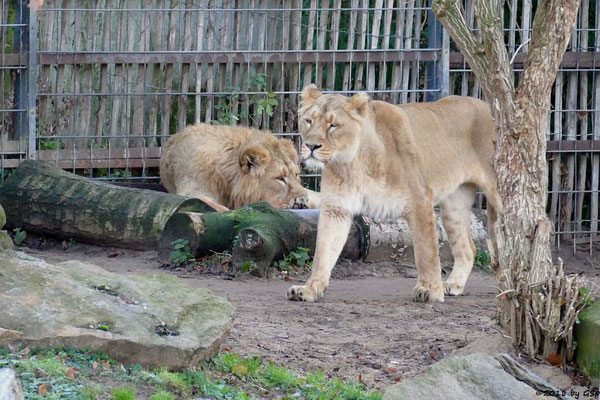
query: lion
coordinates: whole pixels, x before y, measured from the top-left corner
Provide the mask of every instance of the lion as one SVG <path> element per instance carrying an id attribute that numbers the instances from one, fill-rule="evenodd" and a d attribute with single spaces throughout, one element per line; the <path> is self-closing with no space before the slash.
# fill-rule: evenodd
<path id="1" fill-rule="evenodd" d="M 322 94 L 313 84 L 303 89 L 299 114 L 300 131 L 303 139 L 304 164 L 313 169 L 322 169 L 321 206 L 312 272 L 305 285 L 289 287 L 287 299 L 312 302 L 322 297 L 328 286 L 331 272 L 347 239 L 353 216 L 360 214 L 376 219 L 404 217 L 407 221 L 413 237 L 415 260 L 418 276 L 413 292 L 415 301 L 444 302 L 444 295 L 461 295 L 473 265 L 476 249 L 470 232 L 470 216 L 477 185 L 484 192 L 488 203 L 488 227 L 493 226 L 502 207 L 492 163 L 495 130 L 489 106 L 485 102 L 469 97 L 449 96 L 435 102 L 414 103 L 397 106 L 381 101 L 370 101 L 364 92 L 350 97 L 334 94 Z M 447 233 L 454 257 L 453 271 L 446 281 L 442 282 L 436 230 L 435 203 L 440 205 L 443 225 Z M 489 229 L 490 245 L 495 246 L 492 229 Z"/>
<path id="2" fill-rule="evenodd" d="M 269 132 L 238 126 L 214 126 L 206 124 L 190 125 L 180 132 L 172 136 L 164 147 L 160 163 L 160 175 L 162 183 L 168 192 L 190 197 L 200 198 L 219 211 L 236 208 L 251 202 L 264 201 L 277 208 L 284 208 L 298 205 L 309 208 L 317 208 L 319 204 L 319 194 L 303 187 L 300 182 L 297 152 L 291 140 L 276 137 Z"/>

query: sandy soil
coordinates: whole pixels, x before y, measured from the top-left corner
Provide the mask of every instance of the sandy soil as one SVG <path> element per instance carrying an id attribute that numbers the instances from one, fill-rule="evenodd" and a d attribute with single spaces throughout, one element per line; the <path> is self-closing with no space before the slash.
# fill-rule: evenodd
<path id="1" fill-rule="evenodd" d="M 162 268 L 155 252 L 142 252 L 39 240 L 29 239 L 23 250 L 32 255 L 53 262 L 77 259 L 93 263 L 115 272 L 160 271 L 182 277 L 192 286 L 208 288 L 228 298 L 236 307 L 235 325 L 224 347 L 245 355 L 257 355 L 281 364 L 303 375 L 313 369 L 321 369 L 329 375 L 360 380 L 370 389 L 381 389 L 421 371 L 427 366 L 474 342 L 477 346 L 496 351 L 502 335 L 495 321 L 495 279 L 492 275 L 475 272 L 471 275 L 465 296 L 447 297 L 444 304 L 422 304 L 411 301 L 411 290 L 415 283 L 416 269 L 410 264 L 389 263 L 371 264 L 342 262 L 334 271 L 334 275 L 324 300 L 311 304 L 286 301 L 285 294 L 289 286 L 303 281 L 303 276 L 288 278 L 281 275 L 268 279 L 245 275 L 235 277 L 186 271 L 174 271 Z M 594 258 L 579 256 L 568 260 L 567 269 L 585 274 L 598 282 L 600 269 Z M 570 377 L 557 368 L 540 366 L 536 371 L 562 387 L 569 386 Z M 513 350 L 505 343 L 506 351 Z"/>

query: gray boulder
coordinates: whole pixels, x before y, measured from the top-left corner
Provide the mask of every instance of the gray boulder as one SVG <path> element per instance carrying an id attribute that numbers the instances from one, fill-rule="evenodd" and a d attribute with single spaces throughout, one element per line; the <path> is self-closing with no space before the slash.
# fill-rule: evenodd
<path id="1" fill-rule="evenodd" d="M 15 374 L 14 370 L 10 368 L 0 368 L 0 400 L 24 400 L 24 394 L 22 388 L 18 379 Z"/>
<path id="2" fill-rule="evenodd" d="M 164 274 L 150 274 L 122 275 L 111 273 L 91 264 L 78 261 L 71 261 L 55 265 L 18 253 L 4 253 L 0 260 L 0 326 L 0 345 L 13 347 L 17 345 L 47 348 L 66 346 L 75 348 L 88 347 L 105 352 L 122 363 L 139 363 L 144 366 L 164 366 L 175 369 L 193 366 L 215 353 L 232 328 L 234 310 L 229 302 L 207 290 L 192 288 L 178 278 Z"/>
<path id="3" fill-rule="evenodd" d="M 536 399 L 536 391 L 528 385 L 517 380 L 511 375 L 506 372 L 495 358 L 479 353 L 448 357 L 433 365 L 426 372 L 387 388 L 382 399 L 387 400 L 414 399 L 476 400 L 487 399 L 517 400 Z"/>

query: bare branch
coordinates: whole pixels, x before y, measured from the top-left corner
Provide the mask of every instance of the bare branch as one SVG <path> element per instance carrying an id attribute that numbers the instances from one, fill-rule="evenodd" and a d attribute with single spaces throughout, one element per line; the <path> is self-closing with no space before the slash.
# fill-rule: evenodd
<path id="1" fill-rule="evenodd" d="M 489 89 L 494 92 L 494 98 L 501 97 L 505 100 L 511 101 L 514 97 L 514 73 L 510 63 L 504 40 L 503 27 L 503 23 L 498 14 L 498 0 L 476 0 L 475 5 L 475 11 L 482 36 L 484 47 L 489 65 L 489 69 L 492 73 L 480 78 L 488 80 Z"/>
<path id="2" fill-rule="evenodd" d="M 440 22 L 449 33 L 453 40 L 455 42 L 468 63 L 478 77 L 486 76 L 488 68 L 485 58 L 485 52 L 482 44 L 475 36 L 467 24 L 465 20 L 461 2 L 456 0 L 434 0 L 432 8 L 437 17 Z"/>
<path id="3" fill-rule="evenodd" d="M 518 89 L 519 98 L 525 98 L 533 95 L 548 99 L 554 80 L 574 26 L 581 0 L 547 0 L 538 3 L 534 20 L 531 41 L 525 62 L 525 66 Z M 547 32 L 553 32 L 550 37 Z"/>

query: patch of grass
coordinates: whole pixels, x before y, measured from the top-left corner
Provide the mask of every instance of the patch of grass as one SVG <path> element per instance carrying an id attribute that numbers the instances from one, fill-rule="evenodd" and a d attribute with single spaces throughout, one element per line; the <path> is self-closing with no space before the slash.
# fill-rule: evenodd
<path id="1" fill-rule="evenodd" d="M 275 267 L 282 271 L 295 272 L 297 269 L 302 268 L 310 269 L 312 265 L 312 261 L 309 254 L 310 248 L 298 247 L 283 258 L 282 260 L 273 262 Z"/>
<path id="2" fill-rule="evenodd" d="M 169 256 L 169 261 L 176 265 L 180 265 L 192 260 L 194 260 L 194 256 L 191 252 L 191 248 L 188 240 L 184 239 L 177 239 L 172 242 L 173 250 Z"/>
<path id="3" fill-rule="evenodd" d="M 173 400 L 176 398 L 175 397 L 172 393 L 162 390 L 158 392 L 150 397 L 150 400 Z"/>
<path id="4" fill-rule="evenodd" d="M 474 266 L 476 266 L 480 271 L 488 273 L 492 273 L 491 262 L 491 258 L 490 254 L 487 250 L 483 250 L 477 245 L 477 250 L 474 261 Z"/>
<path id="5" fill-rule="evenodd" d="M 135 388 L 133 387 L 122 387 L 124 388 L 119 388 L 113 389 L 112 394 L 112 400 L 136 400 L 137 398 L 137 392 Z"/>
<path id="6" fill-rule="evenodd" d="M 171 372 L 164 368 L 154 370 L 144 369 L 138 365 L 122 366 L 102 353 L 89 350 L 76 350 L 63 348 L 46 350 L 25 350 L 15 353 L 0 347 L 0 367 L 8 366 L 14 368 L 22 383 L 27 399 L 43 400 L 52 399 L 84 400 L 99 399 L 132 400 L 138 398 L 149 398 L 153 400 L 172 400 L 176 398 L 206 398 L 227 400 L 262 399 L 308 399 L 323 400 L 334 399 L 381 400 L 381 392 L 367 392 L 360 383 L 328 378 L 321 372 L 314 372 L 303 378 L 283 367 L 256 357 L 243 357 L 231 352 L 222 352 L 202 364 L 198 369 Z"/>

